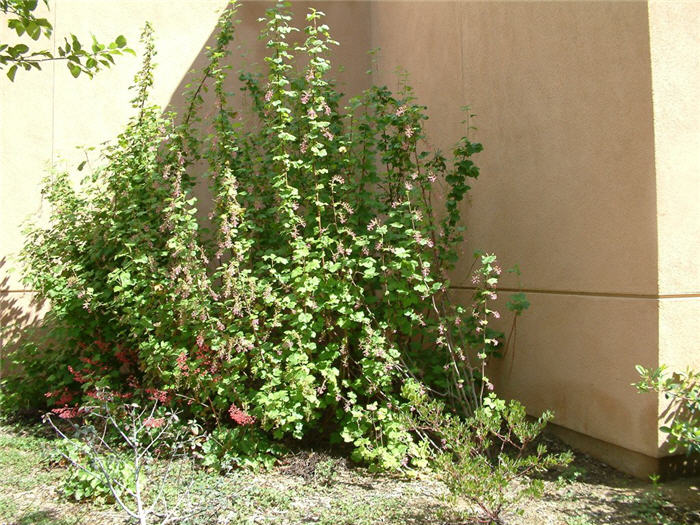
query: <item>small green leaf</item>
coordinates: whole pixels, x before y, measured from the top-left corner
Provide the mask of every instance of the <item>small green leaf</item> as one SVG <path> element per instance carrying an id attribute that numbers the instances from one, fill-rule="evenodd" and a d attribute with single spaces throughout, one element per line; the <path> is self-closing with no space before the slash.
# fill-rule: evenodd
<path id="1" fill-rule="evenodd" d="M 511 311 L 515 312 L 517 316 L 525 310 L 529 308 L 530 303 L 527 299 L 525 293 L 519 293 L 513 294 L 507 304 L 507 308 Z"/>
<path id="2" fill-rule="evenodd" d="M 29 48 L 24 44 L 19 44 L 8 48 L 9 55 L 10 54 L 13 58 L 25 53 L 28 52 Z"/>
<path id="3" fill-rule="evenodd" d="M 25 27 L 23 23 L 19 20 L 13 19 L 8 22 L 8 27 L 15 30 L 18 36 L 22 36 L 23 35 L 25 31 Z"/>
<path id="4" fill-rule="evenodd" d="M 77 35 L 71 34 L 72 41 L 72 45 L 75 52 L 80 52 L 82 49 L 82 45 L 76 36 Z"/>
<path id="5" fill-rule="evenodd" d="M 26 31 L 29 36 L 35 41 L 39 39 L 41 35 L 41 29 L 39 25 L 35 22 L 30 22 L 30 24 L 26 26 Z"/>
<path id="6" fill-rule="evenodd" d="M 80 75 L 81 71 L 81 68 L 75 64 L 71 62 L 70 61 L 67 65 L 73 77 L 76 78 Z"/>
<path id="7" fill-rule="evenodd" d="M 14 81 L 15 76 L 18 66 L 15 64 L 9 69 L 7 73 L 7 77 L 12 81 Z"/>

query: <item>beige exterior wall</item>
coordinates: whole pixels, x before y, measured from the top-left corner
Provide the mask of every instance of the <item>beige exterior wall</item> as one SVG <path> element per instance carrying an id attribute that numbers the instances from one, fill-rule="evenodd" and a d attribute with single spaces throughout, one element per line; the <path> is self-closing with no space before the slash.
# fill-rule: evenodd
<path id="1" fill-rule="evenodd" d="M 700 2 L 388 2 L 314 2 L 327 15 L 339 47 L 337 54 L 348 93 L 367 86 L 368 49 L 381 47 L 374 69 L 374 81 L 397 87 L 396 66 L 406 69 L 419 100 L 431 109 L 427 129 L 434 146 L 447 150 L 465 130 L 459 108 L 468 103 L 477 115 L 474 137 L 486 147 L 476 160 L 483 172 L 463 210 L 469 224 L 463 254 L 467 264 L 452 275 L 456 296 L 468 302 L 470 253 L 477 248 L 497 253 L 504 267 L 519 263 L 532 307 L 519 321 L 517 347 L 492 370 L 501 391 L 523 400 L 533 413 L 552 408 L 558 425 L 592 438 L 590 449 L 607 458 L 647 458 L 621 467 L 644 475 L 664 453 L 663 436 L 655 429 L 664 405 L 652 395 L 638 395 L 632 387 L 636 364 L 699 365 L 700 261 L 700 125 L 697 117 L 700 92 Z M 95 145 L 116 135 L 130 115 L 128 86 L 140 60 L 128 57 L 93 80 L 71 78 L 62 64 L 31 75 L 19 73 L 14 84 L 0 79 L 0 261 L 21 247 L 20 221 L 42 205 L 38 189 L 45 166 L 65 158 L 72 167 L 83 159 L 75 145 Z M 68 28 L 80 36 L 92 32 L 106 39 L 123 32 L 134 48 L 145 19 L 155 23 L 158 51 L 154 102 L 179 108 L 188 70 L 203 64 L 203 47 L 211 43 L 217 13 L 226 0 L 53 0 L 51 13 L 59 35 Z M 7 264 L 0 268 L 0 307 L 27 309 L 16 277 L 7 277 Z M 241 10 L 240 43 L 256 42 L 257 19 L 268 4 L 250 1 Z M 246 44 L 251 62 L 261 57 L 259 44 Z M 600 442 L 630 453 L 600 453 Z M 301 14 L 308 3 L 295 2 L 294 9 Z M 505 280 L 506 290 L 518 286 Z"/>
<path id="2" fill-rule="evenodd" d="M 457 108 L 468 103 L 477 115 L 475 136 L 486 148 L 477 161 L 483 172 L 464 208 L 468 229 L 463 254 L 465 261 L 476 248 L 497 253 L 505 266 L 519 263 L 532 307 L 518 322 L 517 347 L 492 371 L 502 392 L 523 400 L 533 413 L 549 408 L 555 410 L 558 425 L 594 439 L 573 442 L 641 476 L 659 464 L 653 460 L 665 454 L 664 435 L 657 432 L 657 420 L 666 405 L 652 395 L 641 396 L 629 385 L 637 379 L 634 364 L 654 366 L 663 361 L 675 367 L 699 364 L 698 323 L 700 196 L 700 126 L 698 122 L 700 4 L 689 2 L 460 2 L 378 2 L 371 5 L 373 46 L 382 48 L 378 77 L 391 85 L 395 65 L 400 62 L 411 74 L 420 102 L 430 106 L 429 132 L 441 148 L 449 147 L 464 130 Z M 470 298 L 465 267 L 454 272 L 453 281 L 465 301 Z M 604 453 L 599 443 L 608 443 L 610 450 Z"/>
<path id="3" fill-rule="evenodd" d="M 660 306 L 659 315 L 659 361 L 676 370 L 690 366 L 700 370 L 700 107 L 700 4 L 696 2 L 655 2 L 649 4 L 649 23 L 654 116 L 658 230 L 658 253 Z M 660 412 L 662 420 L 666 418 L 666 402 L 661 399 Z"/>
<path id="4" fill-rule="evenodd" d="M 675 2 L 653 2 L 649 4 L 649 22 L 654 119 L 656 184 L 657 189 L 659 292 L 664 295 L 700 296 L 700 205 L 700 127 L 698 123 L 700 116 L 700 3 L 679 1 Z"/>
<path id="5" fill-rule="evenodd" d="M 497 252 L 508 264 L 519 263 L 524 270 L 523 283 L 526 289 L 612 294 L 655 295 L 657 282 L 654 150 L 646 3 L 636 2 L 462 2 L 376 2 L 372 11 L 373 45 L 382 48 L 379 81 L 395 85 L 393 69 L 400 63 L 411 73 L 419 100 L 432 110 L 428 130 L 438 146 L 449 147 L 464 131 L 459 107 L 469 103 L 477 116 L 475 137 L 486 146 L 478 160 L 483 176 L 474 186 L 471 204 L 464 206 L 469 230 L 466 257 L 477 247 Z M 469 277 L 456 271 L 453 284 L 466 285 Z"/>

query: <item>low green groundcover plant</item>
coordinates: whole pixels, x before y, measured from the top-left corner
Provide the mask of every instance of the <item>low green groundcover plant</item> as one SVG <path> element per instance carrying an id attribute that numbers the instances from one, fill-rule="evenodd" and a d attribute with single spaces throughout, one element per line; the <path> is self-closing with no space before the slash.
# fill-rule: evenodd
<path id="1" fill-rule="evenodd" d="M 570 451 L 557 454 L 548 453 L 545 445 L 536 442 L 546 425 L 555 415 L 549 410 L 536 420 L 528 420 L 524 406 L 516 400 L 505 401 L 490 393 L 471 417 L 462 418 L 445 410 L 445 405 L 438 400 L 430 398 L 418 383 L 405 382 L 403 392 L 413 408 L 408 414 L 409 424 L 431 448 L 431 453 L 438 475 L 449 491 L 447 501 L 453 505 L 454 516 L 459 522 L 502 523 L 504 513 L 522 514 L 523 510 L 517 506 L 523 500 L 541 497 L 544 491 L 544 482 L 536 476 L 552 468 L 567 466 L 574 458 Z M 459 502 L 467 503 L 460 507 Z"/>
<path id="2" fill-rule="evenodd" d="M 479 171 L 471 159 L 483 147 L 463 136 L 448 156 L 426 150 L 423 126 L 427 108 L 417 105 L 405 81 L 397 93 L 376 85 L 346 100 L 330 75 L 329 47 L 335 45 L 319 11 L 311 10 L 303 33 L 296 30 L 284 5 L 267 11 L 262 36 L 268 44 L 264 74 L 240 73 L 243 97 L 236 99 L 227 90 L 229 48 L 235 36 L 234 4 L 220 18 L 216 44 L 207 50 L 209 62 L 188 93 L 184 115 L 166 114 L 148 103 L 155 55 L 149 26 L 144 32 L 145 58 L 133 88 L 135 116 L 113 144 L 104 149 L 104 162 L 74 190 L 65 172 L 47 177 L 43 193 L 52 210 L 47 224 L 31 226 L 22 256 L 26 283 L 51 304 L 44 323 L 49 337 L 26 345 L 13 356 L 22 374 L 4 379 L 2 401 L 6 409 L 47 407 L 63 418 L 80 417 L 81 409 L 106 390 L 115 402 L 157 400 L 160 411 L 175 410 L 207 434 L 200 452 L 213 467 L 271 460 L 289 439 L 351 444 L 353 458 L 382 469 L 425 465 L 431 449 L 405 414 L 413 408 L 405 386 L 417 384 L 439 397 L 448 411 L 471 422 L 494 387 L 485 374 L 487 362 L 502 349 L 502 334 L 490 328 L 501 270 L 494 255 L 478 254 L 471 275 L 475 292 L 466 307 L 449 302 L 447 272 L 454 267 L 462 234 L 459 205 Z M 515 294 L 508 306 L 517 315 L 528 306 L 523 294 Z M 215 111 L 202 111 L 205 90 L 213 91 Z M 211 196 L 211 212 L 196 198 L 207 186 Z"/>

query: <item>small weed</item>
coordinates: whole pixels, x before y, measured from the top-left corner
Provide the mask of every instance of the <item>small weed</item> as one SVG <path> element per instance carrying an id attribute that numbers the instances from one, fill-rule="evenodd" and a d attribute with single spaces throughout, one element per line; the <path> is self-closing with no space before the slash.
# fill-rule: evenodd
<path id="1" fill-rule="evenodd" d="M 555 484 L 556 488 L 560 491 L 560 497 L 564 500 L 574 500 L 577 496 L 577 492 L 574 485 L 575 483 L 583 481 L 587 473 L 586 468 L 574 466 L 568 466 L 557 478 Z"/>
<path id="2" fill-rule="evenodd" d="M 585 468 L 572 465 L 564 470 L 557 478 L 557 484 L 560 486 L 568 485 L 582 480 L 586 476 L 587 472 Z"/>
<path id="3" fill-rule="evenodd" d="M 313 473 L 313 480 L 320 485 L 325 486 L 330 486 L 334 484 L 338 468 L 338 461 L 333 458 L 327 458 L 318 462 L 315 466 Z"/>
<path id="4" fill-rule="evenodd" d="M 675 519 L 679 513 L 675 506 L 665 496 L 659 483 L 659 476 L 655 475 L 651 475 L 652 487 L 639 496 L 630 495 L 619 498 L 618 501 L 624 502 L 629 504 L 631 508 L 631 515 L 645 524 L 650 525 L 681 525 L 687 522 L 679 516 L 680 521 Z"/>
<path id="5" fill-rule="evenodd" d="M 587 516 L 583 515 L 579 515 L 571 517 L 565 519 L 565 525 L 594 525 L 594 522 L 590 520 Z"/>
<path id="6" fill-rule="evenodd" d="M 285 510 L 289 508 L 292 500 L 291 495 L 287 492 L 271 487 L 256 487 L 247 494 L 253 507 L 271 509 L 269 508 L 274 508 L 278 510 Z"/>
<path id="7" fill-rule="evenodd" d="M 386 499 L 374 499 L 367 501 L 343 500 L 334 502 L 328 510 L 321 515 L 318 521 L 319 525 L 369 525 L 377 523 L 385 523 L 393 518 L 398 518 L 402 513 L 403 506 L 401 501 L 397 499 L 390 498 Z"/>

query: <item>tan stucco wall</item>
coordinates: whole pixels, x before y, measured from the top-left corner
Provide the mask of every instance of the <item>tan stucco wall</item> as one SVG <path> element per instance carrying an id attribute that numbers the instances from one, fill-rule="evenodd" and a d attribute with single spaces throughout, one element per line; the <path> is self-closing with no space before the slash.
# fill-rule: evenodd
<path id="1" fill-rule="evenodd" d="M 658 223 L 659 290 L 662 295 L 700 295 L 700 202 L 700 78 L 700 2 L 658 1 L 649 3 L 649 26 L 651 53 L 652 91 L 653 95 Z"/>
<path id="2" fill-rule="evenodd" d="M 427 129 L 434 146 L 446 149 L 464 132 L 460 107 L 470 103 L 478 130 L 472 135 L 487 148 L 476 160 L 483 171 L 463 209 L 469 225 L 463 252 L 466 262 L 475 248 L 496 252 L 505 267 L 518 263 L 532 307 L 518 322 L 517 347 L 492 371 L 503 393 L 522 399 L 533 413 L 549 408 L 556 410 L 558 425 L 652 459 L 664 454 L 663 436 L 657 432 L 657 417 L 664 407 L 653 395 L 638 395 L 629 384 L 636 380 L 634 364 L 700 365 L 697 337 L 700 308 L 700 206 L 700 127 L 698 123 L 700 2 L 389 2 L 315 2 L 325 12 L 340 47 L 337 51 L 348 93 L 367 86 L 368 49 L 381 47 L 373 72 L 375 82 L 397 86 L 396 66 L 406 68 L 419 101 L 431 109 Z M 23 242 L 17 225 L 41 204 L 38 185 L 46 165 L 64 157 L 72 167 L 83 159 L 75 145 L 95 145 L 116 135 L 130 115 L 128 87 L 140 60 L 128 57 L 93 80 L 71 78 L 62 64 L 31 75 L 18 74 L 15 84 L 0 79 L 0 260 L 17 251 Z M 81 36 L 92 32 L 106 39 L 123 32 L 134 48 L 143 22 L 151 19 L 157 30 L 158 64 L 154 102 L 179 108 L 188 70 L 202 64 L 203 46 L 210 44 L 221 0 L 112 0 L 53 0 L 52 13 L 58 35 L 67 28 Z M 265 2 L 248 2 L 241 10 L 240 42 L 253 42 Z M 23 289 L 14 276 L 0 286 L 1 305 L 26 308 L 27 296 L 7 292 Z M 469 301 L 467 264 L 452 275 L 456 296 Z M 247 45 L 249 61 L 260 59 L 258 43 Z M 7 277 L 7 264 L 0 268 L 0 282 Z M 307 3 L 296 2 L 294 8 L 301 14 Z M 505 288 L 516 288 L 516 282 L 505 280 Z"/>
<path id="3" fill-rule="evenodd" d="M 410 73 L 420 102 L 430 106 L 429 130 L 437 145 L 447 149 L 464 130 L 457 108 L 468 103 L 477 115 L 475 137 L 486 146 L 478 161 L 483 173 L 464 209 L 468 226 L 463 257 L 478 248 L 497 253 L 506 266 L 518 263 L 523 270 L 522 283 L 533 306 L 519 322 L 516 351 L 493 368 L 501 391 L 523 400 L 533 413 L 549 408 L 556 410 L 558 425 L 651 458 L 665 454 L 664 435 L 657 432 L 657 418 L 666 405 L 653 395 L 639 395 L 629 384 L 637 379 L 634 365 L 656 366 L 660 361 L 679 367 L 698 363 L 698 257 L 700 141 L 698 119 L 699 3 L 593 2 L 457 2 L 378 2 L 371 5 L 372 45 L 381 48 L 377 77 L 383 82 L 395 85 L 394 67 L 401 63 Z M 453 280 L 465 301 L 469 300 L 466 266 L 455 270 Z M 640 462 L 634 473 L 641 474 L 654 462 Z M 624 456 L 629 463 L 634 454 L 609 454 L 607 459 Z M 590 451 L 601 451 L 592 441 Z"/>
<path id="4" fill-rule="evenodd" d="M 659 314 L 659 361 L 668 365 L 672 369 L 682 369 L 689 365 L 700 370 L 700 117 L 700 2 L 653 2 L 649 4 L 649 21 L 654 118 L 658 225 L 659 291 L 662 297 Z M 665 418 L 666 401 L 662 399 L 660 403 L 661 419 Z"/>
<path id="5" fill-rule="evenodd" d="M 471 204 L 464 207 L 469 228 L 466 256 L 475 247 L 487 247 L 510 263 L 519 263 L 525 270 L 522 283 L 526 289 L 616 294 L 655 294 L 657 289 L 654 154 L 649 46 L 646 3 L 634 2 L 465 2 L 409 2 L 405 3 L 379 2 L 372 6 L 373 45 L 382 48 L 379 79 L 393 85 L 395 64 L 403 64 L 411 74 L 419 99 L 432 110 L 428 130 L 439 146 L 448 147 L 463 131 L 459 107 L 469 103 L 477 116 L 475 137 L 486 146 L 478 161 L 484 176 L 475 184 Z M 454 284 L 467 285 L 468 276 L 455 271 Z"/>

